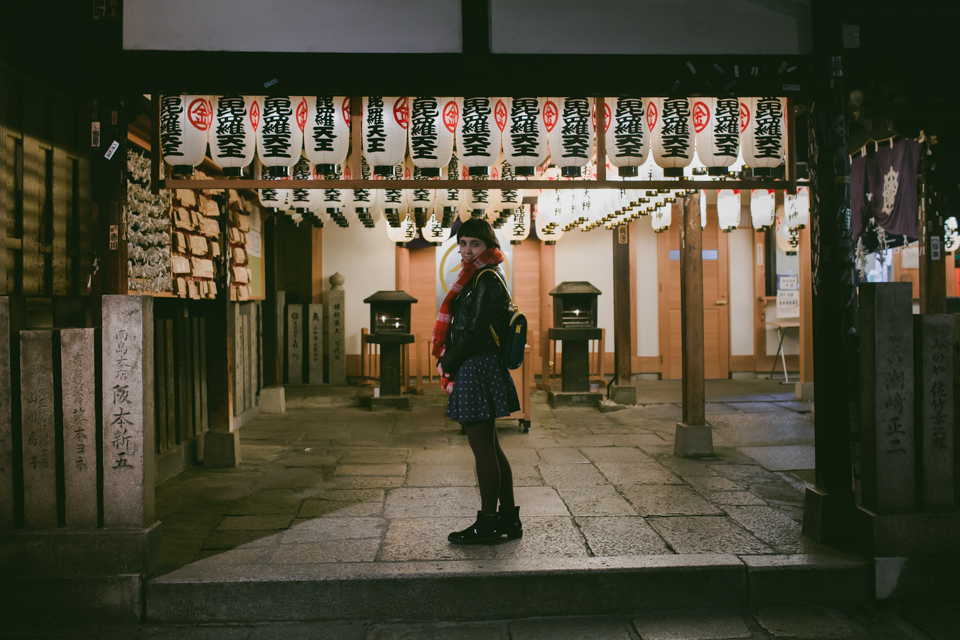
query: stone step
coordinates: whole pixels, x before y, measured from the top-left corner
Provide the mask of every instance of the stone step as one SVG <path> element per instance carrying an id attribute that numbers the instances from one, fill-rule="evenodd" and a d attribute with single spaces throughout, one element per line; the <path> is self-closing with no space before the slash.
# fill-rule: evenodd
<path id="1" fill-rule="evenodd" d="M 670 609 L 713 608 L 737 609 L 779 605 L 838 607 L 870 600 L 871 588 L 868 565 L 860 559 L 844 556 L 807 555 L 803 556 L 664 555 L 575 559 L 563 558 L 354 564 L 240 565 L 193 564 L 147 582 L 145 596 L 147 621 L 158 624 L 285 622 L 332 620 L 387 620 L 420 621 L 506 619 L 540 616 L 611 615 Z"/>

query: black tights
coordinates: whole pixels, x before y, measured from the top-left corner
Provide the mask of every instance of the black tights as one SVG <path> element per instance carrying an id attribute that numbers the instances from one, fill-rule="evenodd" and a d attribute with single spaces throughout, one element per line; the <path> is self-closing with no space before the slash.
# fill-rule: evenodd
<path id="1" fill-rule="evenodd" d="M 498 441 L 495 419 L 465 423 L 469 442 L 474 455 L 481 499 L 481 511 L 485 514 L 496 514 L 498 501 L 503 509 L 515 507 L 511 467 Z"/>

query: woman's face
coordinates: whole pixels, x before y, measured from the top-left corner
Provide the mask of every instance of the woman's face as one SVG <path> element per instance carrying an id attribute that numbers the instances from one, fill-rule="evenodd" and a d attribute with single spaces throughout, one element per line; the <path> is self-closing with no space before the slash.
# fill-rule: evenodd
<path id="1" fill-rule="evenodd" d="M 486 244 L 481 240 L 477 238 L 473 238 L 464 236 L 459 241 L 459 248 L 462 259 L 469 263 L 471 263 L 482 253 L 487 249 Z"/>

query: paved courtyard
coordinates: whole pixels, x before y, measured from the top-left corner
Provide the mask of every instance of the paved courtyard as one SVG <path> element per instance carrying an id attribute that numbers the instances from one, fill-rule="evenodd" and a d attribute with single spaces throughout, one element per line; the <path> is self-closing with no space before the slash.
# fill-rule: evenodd
<path id="1" fill-rule="evenodd" d="M 525 532 L 523 539 L 491 546 L 457 547 L 446 542 L 446 534 L 473 522 L 479 503 L 471 452 L 459 426 L 443 417 L 445 396 L 436 388 L 414 399 L 411 412 L 371 412 L 355 405 L 356 388 L 289 387 L 287 414 L 260 417 L 241 429 L 243 465 L 229 470 L 191 469 L 157 488 L 157 517 L 164 523 L 160 576 L 188 565 L 197 569 L 270 567 L 271 572 L 333 562 L 342 572 L 387 562 L 613 557 L 682 554 L 733 554 L 739 556 L 834 553 L 800 536 L 804 485 L 812 480 L 813 434 L 810 403 L 793 402 L 792 389 L 771 381 L 711 381 L 707 387 L 707 417 L 714 426 L 715 457 L 685 460 L 672 455 L 673 430 L 680 417 L 678 382 L 637 382 L 639 405 L 608 413 L 586 408 L 550 409 L 542 392 L 533 393 L 532 429 L 524 435 L 513 421 L 503 421 L 498 434 L 512 465 Z"/>

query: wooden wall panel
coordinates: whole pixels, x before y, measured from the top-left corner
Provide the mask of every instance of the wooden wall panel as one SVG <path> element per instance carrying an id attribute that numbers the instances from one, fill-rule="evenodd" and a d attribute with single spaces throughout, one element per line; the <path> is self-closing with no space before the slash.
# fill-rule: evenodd
<path id="1" fill-rule="evenodd" d="M 437 272 L 436 263 L 436 247 L 428 247 L 408 250 L 409 263 L 409 286 L 407 293 L 417 299 L 418 303 L 414 304 L 411 313 L 411 331 L 415 334 L 419 333 L 422 339 L 431 339 L 436 319 L 437 302 L 436 285 Z"/>
<path id="2" fill-rule="evenodd" d="M 541 327 L 541 311 L 539 303 L 541 296 L 540 267 L 539 263 L 541 242 L 527 239 L 520 244 L 513 246 L 513 298 L 515 303 L 524 313 L 528 322 L 528 342 L 532 348 L 531 354 L 539 354 L 540 349 L 539 340 L 534 341 L 534 337 L 540 335 Z M 540 359 L 532 356 L 537 368 L 540 364 Z"/>
<path id="3" fill-rule="evenodd" d="M 73 164 L 71 159 L 63 149 L 53 149 L 53 168 L 52 185 L 53 189 L 52 216 L 53 231 L 52 238 L 52 295 L 68 295 L 69 272 L 67 235 L 70 224 L 72 195 Z"/>

